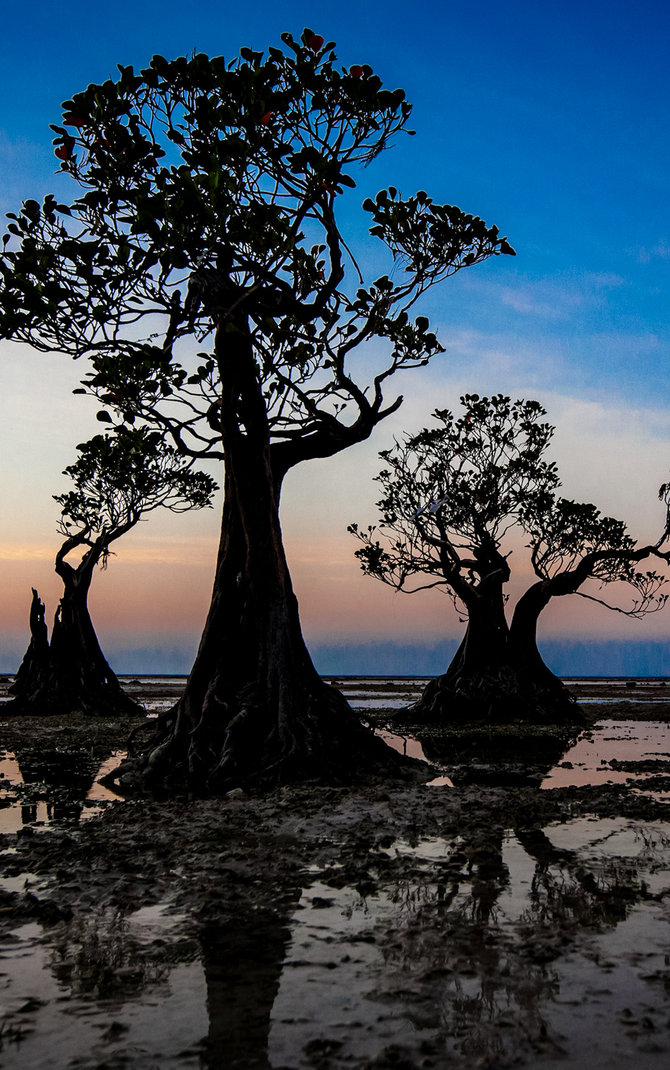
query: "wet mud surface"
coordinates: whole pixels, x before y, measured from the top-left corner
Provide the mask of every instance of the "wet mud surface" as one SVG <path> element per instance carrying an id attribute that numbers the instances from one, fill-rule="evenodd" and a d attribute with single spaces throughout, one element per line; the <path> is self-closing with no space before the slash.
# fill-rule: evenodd
<path id="1" fill-rule="evenodd" d="M 136 720 L 15 718 L 0 716 L 0 1066 L 11 1068 L 219 1067 L 234 1070 L 413 1070 L 417 1068 L 523 1067 L 666 1068 L 670 1059 L 670 694 L 659 680 L 627 688 L 625 681 L 576 683 L 590 726 L 561 733 L 510 725 L 504 733 L 425 733 L 405 709 L 421 689 L 421 681 L 340 680 L 341 687 L 364 718 L 401 750 L 434 763 L 411 779 L 344 786 L 302 785 L 257 796 L 236 790 L 221 800 L 122 800 L 98 781 L 121 757 Z M 153 713 L 170 704 L 182 682 L 141 680 L 131 686 Z"/>

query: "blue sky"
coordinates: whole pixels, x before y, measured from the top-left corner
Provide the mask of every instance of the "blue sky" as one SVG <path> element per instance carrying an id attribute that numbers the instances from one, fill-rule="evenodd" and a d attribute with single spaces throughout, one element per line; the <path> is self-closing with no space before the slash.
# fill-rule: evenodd
<path id="1" fill-rule="evenodd" d="M 394 423 L 349 457 L 311 466 L 287 487 L 283 520 L 309 640 L 320 644 L 355 639 L 426 643 L 457 632 L 459 624 L 441 603 L 404 600 L 358 576 L 344 529 L 349 520 L 371 520 L 377 450 L 389 445 L 393 433 L 422 426 L 434 404 L 453 405 L 464 390 L 534 396 L 545 404 L 558 428 L 555 448 L 569 497 L 584 497 L 629 521 L 634 535 L 649 537 L 658 519 L 653 493 L 670 469 L 670 268 L 668 68 L 670 9 L 663 3 L 472 3 L 272 4 L 264 0 L 229 11 L 222 3 L 117 3 L 107 8 L 82 3 L 21 5 L 11 0 L 4 11 L 5 50 L 0 71 L 0 211 L 14 210 L 22 199 L 52 191 L 67 196 L 68 180 L 55 173 L 49 122 L 58 122 L 60 102 L 90 82 L 116 76 L 116 62 L 142 67 L 156 51 L 170 57 L 196 50 L 233 56 L 244 43 L 263 49 L 287 29 L 298 35 L 306 24 L 335 42 L 343 64 L 370 62 L 390 86 L 403 86 L 414 106 L 415 138 L 403 138 L 360 177 L 358 199 L 391 182 L 407 194 L 419 188 L 498 224 L 519 253 L 462 273 L 432 293 L 426 307 L 448 351 L 431 369 L 415 373 L 401 384 L 408 401 Z M 59 473 L 71 460 L 75 444 L 94 430 L 93 409 L 70 395 L 78 371 L 57 358 L 38 358 L 7 344 L 0 346 L 0 429 L 5 507 L 0 535 L 0 575 L 9 575 L 0 638 L 8 651 L 22 644 L 23 590 L 36 581 L 55 599 L 50 560 L 56 544 L 53 492 L 64 488 Z M 172 621 L 183 602 L 181 583 L 199 593 L 180 624 L 152 634 L 156 644 L 187 643 L 196 638 L 211 583 L 216 517 L 212 515 L 153 521 L 130 539 L 93 593 L 97 625 L 108 644 L 121 644 L 120 599 L 142 628 L 142 605 L 131 597 L 142 569 L 154 585 L 179 547 L 185 579 L 178 582 L 171 566 L 163 617 Z M 668 635 L 670 616 L 639 623 L 584 612 L 577 602 L 578 620 L 563 608 L 545 626 L 549 633 L 646 638 Z M 352 623 L 351 607 L 361 601 L 367 610 Z"/>

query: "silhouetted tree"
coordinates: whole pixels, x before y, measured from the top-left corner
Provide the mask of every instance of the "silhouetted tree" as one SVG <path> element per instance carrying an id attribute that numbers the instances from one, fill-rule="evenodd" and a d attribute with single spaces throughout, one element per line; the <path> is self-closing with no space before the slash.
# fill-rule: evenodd
<path id="1" fill-rule="evenodd" d="M 96 566 L 106 567 L 112 545 L 135 526 L 143 516 L 161 507 L 177 512 L 208 506 L 216 485 L 209 475 L 191 470 L 191 462 L 179 456 L 174 448 L 166 445 L 160 433 L 146 429 L 120 427 L 113 435 L 99 435 L 80 446 L 77 462 L 65 469 L 75 488 L 54 498 L 63 508 L 58 528 L 64 540 L 55 558 L 55 568 L 65 588 L 55 618 L 50 645 L 48 641 L 43 606 L 34 590 L 31 611 L 31 642 L 11 690 L 16 697 L 12 708 L 31 713 L 67 713 L 78 710 L 91 714 L 125 713 L 139 712 L 140 707 L 125 693 L 102 653 L 88 609 L 88 594 Z"/>
<path id="2" fill-rule="evenodd" d="M 221 539 L 210 612 L 182 701 L 158 726 L 156 738 L 138 765 L 148 781 L 216 788 L 252 775 L 276 778 L 350 771 L 354 759 L 383 758 L 380 742 L 361 728 L 340 693 L 322 683 L 306 651 L 283 547 L 278 512 L 282 482 L 289 469 L 310 458 L 330 456 L 368 437 L 378 422 L 397 409 L 403 399 L 383 393 L 395 372 L 424 365 L 441 348 L 425 317 L 410 318 L 410 310 L 426 288 L 492 255 L 514 253 L 497 229 L 453 206 L 436 204 L 422 191 L 404 200 L 393 186 L 364 201 L 370 229 L 401 271 L 366 284 L 341 230 L 339 206 L 345 189 L 356 185 L 350 169 L 367 165 L 405 128 L 411 111 L 402 90 L 388 91 L 368 65 L 339 66 L 330 42 L 306 29 L 300 41 L 282 34 L 285 49 L 270 48 L 267 55 L 246 48 L 232 61 L 198 55 L 169 62 L 157 55 L 140 74 L 122 66 L 119 81 L 91 87 L 66 102 L 63 125 L 56 128 L 56 155 L 84 192 L 68 206 L 28 200 L 9 225 L 8 250 L 0 264 L 4 279 L 0 335 L 90 358 L 93 370 L 82 389 L 94 392 L 123 419 L 145 421 L 167 431 L 184 455 L 222 458 L 226 467 Z M 195 355 L 194 338 L 210 350 Z"/>
<path id="3" fill-rule="evenodd" d="M 466 634 L 446 674 L 429 683 L 415 710 L 430 717 L 501 720 L 524 718 L 559 722 L 576 716 L 570 695 L 560 680 L 545 666 L 537 647 L 536 632 L 539 615 L 555 595 L 577 594 L 608 604 L 582 588 L 589 579 L 605 586 L 620 581 L 632 588 L 636 596 L 631 608 L 618 610 L 637 617 L 663 606 L 667 596 L 658 592 L 665 580 L 655 572 L 637 572 L 635 566 L 642 560 L 656 556 L 668 534 L 668 520 L 659 541 L 638 548 L 621 521 L 601 515 L 595 507 L 556 497 L 560 482 L 555 464 L 544 459 L 555 428 L 543 421 L 546 412 L 538 402 L 472 395 L 461 397 L 463 412 L 458 417 L 446 409 L 434 412 L 438 425 L 408 437 L 381 455 L 386 465 L 377 478 L 382 488 L 380 525 L 361 530 L 355 523 L 348 528 L 363 545 L 356 553 L 363 571 L 404 592 L 436 587 L 446 590 L 467 618 Z M 506 535 L 514 528 L 526 534 L 536 581 L 518 600 L 509 625 L 505 614 L 505 586 L 511 577 Z"/>

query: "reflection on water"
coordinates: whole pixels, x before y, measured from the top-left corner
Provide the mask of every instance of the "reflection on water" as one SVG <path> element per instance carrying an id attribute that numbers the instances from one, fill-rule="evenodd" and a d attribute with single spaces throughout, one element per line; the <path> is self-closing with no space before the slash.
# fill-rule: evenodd
<path id="1" fill-rule="evenodd" d="M 650 721 L 620 721 L 604 720 L 588 731 L 583 732 L 573 747 L 564 754 L 560 763 L 547 774 L 541 785 L 545 789 L 557 787 L 596 785 L 610 783 L 625 783 L 634 775 L 630 770 L 618 769 L 610 763 L 635 763 L 649 760 L 670 759 L 670 725 L 664 722 Z M 653 775 L 653 770 L 641 770 L 635 772 L 635 777 L 641 781 Z M 657 798 L 668 798 L 668 791 L 654 793 Z"/>
<path id="2" fill-rule="evenodd" d="M 171 927 L 161 918 L 167 908 L 164 903 L 139 916 L 105 909 L 69 923 L 60 923 L 45 932 L 35 922 L 18 928 L 0 946 L 0 968 L 4 974 L 0 1058 L 4 1070 L 34 1070 L 59 1067 L 126 1066 L 147 1070 L 157 1067 L 201 1067 L 199 1042 L 207 1027 L 203 968 L 199 961 L 178 961 L 194 955 L 173 953 L 171 961 L 165 961 L 164 946 Z"/>
<path id="3" fill-rule="evenodd" d="M 364 882 L 345 878 L 341 863 L 303 874 L 303 883 L 266 903 L 241 901 L 235 912 L 211 914 L 197 926 L 198 940 L 187 937 L 195 923 L 164 902 L 137 910 L 102 904 L 45 928 L 33 923 L 19 927 L 0 944 L 3 1001 L 0 1062 L 8 1070 L 47 1067 L 225 1067 L 306 1070 L 357 1066 L 448 1066 L 458 1070 L 479 1066 L 549 1066 L 560 1055 L 573 1067 L 593 1045 L 594 1014 L 607 1011 L 607 1053 L 594 1066 L 618 1066 L 611 1052 L 626 1051 L 629 1065 L 646 1066 L 643 1045 L 652 1034 L 664 1037 L 670 936 L 670 838 L 662 824 L 640 826 L 629 820 L 581 819 L 544 828 L 471 827 L 458 834 L 387 842 L 369 849 Z M 647 1022 L 635 1035 L 634 1023 Z"/>
<path id="4" fill-rule="evenodd" d="M 308 1067 L 302 1052 L 338 1053 L 337 1066 L 375 1057 L 380 1049 L 396 1047 L 398 1063 L 407 1040 L 435 1066 L 506 1066 L 524 1062 L 534 1067 L 565 1054 L 578 1066 L 586 1026 L 564 1031 L 566 1005 L 592 1008 L 616 967 L 597 956 L 603 931 L 617 930 L 617 946 L 626 949 L 643 933 L 643 954 L 616 966 L 631 1018 L 644 1015 L 661 1029 L 667 1015 L 664 990 L 641 967 L 661 968 L 670 946 L 670 933 L 652 928 L 662 915 L 658 900 L 648 902 L 649 881 L 656 880 L 659 896 L 670 891 L 670 849 L 660 830 L 637 829 L 631 822 L 589 822 L 575 832 L 579 850 L 560 846 L 571 839 L 569 829 L 513 830 L 468 842 L 467 838 L 422 840 L 414 844 L 397 842 L 383 851 L 387 858 L 401 856 L 417 862 L 414 880 L 389 881 L 367 896 L 350 887 L 334 887 L 323 879 L 305 888 L 292 921 L 292 937 L 273 1008 L 267 1066 Z M 634 1052 L 624 1020 L 611 1026 L 610 1060 L 618 1031 L 630 1058 Z M 321 1039 L 309 1045 L 309 1023 L 317 1022 Z M 567 950 L 575 968 L 561 965 Z M 617 834 L 616 857 L 611 851 L 613 834 Z M 654 853 L 647 849 L 650 838 L 656 843 Z"/>
<path id="5" fill-rule="evenodd" d="M 658 789 L 652 778 L 661 773 L 670 774 L 670 723 L 654 721 L 619 721 L 605 720 L 583 732 L 571 746 L 559 739 L 538 740 L 538 752 L 516 757 L 514 752 L 517 745 L 513 737 L 508 738 L 506 751 L 497 739 L 487 748 L 484 740 L 434 735 L 423 740 L 377 728 L 376 733 L 401 754 L 440 765 L 446 774 L 428 782 L 432 786 L 449 786 L 480 781 L 490 783 L 536 782 L 544 789 L 574 786 L 595 786 L 607 784 L 625 784 L 635 779 L 634 791 L 650 795 L 660 801 L 670 800 L 670 783 Z M 638 763 L 646 762 L 649 768 L 637 768 Z M 645 780 L 651 781 L 649 791 L 644 786 Z M 544 757 L 544 769 L 540 764 Z"/>
<path id="6" fill-rule="evenodd" d="M 352 1066 L 504 1067 L 519 1064 L 542 1070 L 564 1063 L 593 1070 L 665 1067 L 670 971 L 670 838 L 662 822 L 641 826 L 630 820 L 581 818 L 548 827 L 474 828 L 409 841 L 388 837 L 368 850 L 359 880 L 343 858 L 327 868 L 314 866 L 280 900 L 264 901 L 252 864 L 238 905 L 202 920 L 176 914 L 168 901 L 134 910 L 104 900 L 46 928 L 32 921 L 4 935 L 0 947 L 0 1063 L 8 1070 L 48 1068 L 236 1068 L 240 1070 L 340 1070 Z M 91 816 L 117 798 L 98 782 L 123 759 L 119 750 L 101 764 L 80 762 L 76 770 L 48 755 L 0 754 L 0 819 L 4 832 Z M 670 729 L 665 723 L 604 721 L 577 741 L 541 785 L 628 780 L 632 772 L 607 763 L 670 760 Z M 49 891 L 24 873 L 0 883 L 0 905 L 26 902 Z M 420 681 L 374 693 L 379 705 L 407 705 Z M 420 741 L 386 732 L 384 739 L 413 757 L 426 758 Z"/>
<path id="7" fill-rule="evenodd" d="M 37 764 L 32 754 L 20 759 L 12 752 L 0 751 L 0 833 L 15 833 L 27 826 L 40 830 L 57 823 L 74 823 L 97 816 L 105 806 L 113 802 L 122 801 L 122 796 L 98 782 L 119 766 L 126 755 L 125 751 L 116 750 L 101 764 L 88 766 L 94 771 L 88 772 L 79 754 L 69 755 L 65 752 L 45 752 Z"/>
<path id="8" fill-rule="evenodd" d="M 410 736 L 400 735 L 384 730 L 379 730 L 375 733 L 394 749 L 405 756 L 417 759 L 423 761 L 427 761 L 421 743 L 415 738 Z"/>

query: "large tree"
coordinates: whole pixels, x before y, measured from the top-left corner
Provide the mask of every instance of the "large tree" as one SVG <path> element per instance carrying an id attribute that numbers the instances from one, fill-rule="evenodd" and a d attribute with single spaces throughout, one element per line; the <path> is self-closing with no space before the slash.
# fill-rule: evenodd
<path id="1" fill-rule="evenodd" d="M 466 634 L 445 674 L 429 684 L 415 709 L 418 715 L 454 719 L 563 721 L 576 715 L 567 689 L 545 664 L 537 647 L 537 625 L 540 614 L 556 595 L 579 594 L 635 617 L 662 607 L 667 596 L 659 592 L 664 578 L 654 571 L 638 572 L 636 565 L 649 557 L 660 558 L 668 532 L 668 519 L 656 544 L 637 546 L 620 520 L 601 515 L 594 505 L 573 502 L 557 495 L 560 482 L 556 466 L 544 457 L 555 429 L 543 419 L 547 413 L 537 401 L 512 400 L 501 394 L 488 398 L 474 394 L 461 397 L 462 411 L 458 416 L 448 410 L 435 411 L 437 425 L 406 437 L 381 455 L 386 467 L 376 477 L 382 488 L 379 523 L 361 530 L 355 523 L 348 528 L 363 545 L 356 552 L 363 571 L 404 592 L 436 587 L 448 593 L 467 620 Z M 513 531 L 525 537 L 536 579 L 517 601 L 508 624 L 506 605 Z M 633 603 L 625 607 L 605 602 L 594 591 L 618 582 L 633 590 Z"/>
<path id="2" fill-rule="evenodd" d="M 55 559 L 55 569 L 63 584 L 63 595 L 58 606 L 49 644 L 43 606 L 34 588 L 30 614 L 31 642 L 10 691 L 15 695 L 11 709 L 38 714 L 81 712 L 96 715 L 139 712 L 141 708 L 125 693 L 102 652 L 88 608 L 88 593 L 97 566 L 106 567 L 113 545 L 140 522 L 143 517 L 161 507 L 177 513 L 210 505 L 216 485 L 209 475 L 192 469 L 192 462 L 180 456 L 172 446 L 167 445 L 159 432 L 141 428 L 120 427 L 114 434 L 99 434 L 80 446 L 77 461 L 63 472 L 73 481 L 73 489 L 55 497 L 62 510 L 58 528 L 63 540 Z"/>
<path id="3" fill-rule="evenodd" d="M 121 418 L 164 428 L 185 456 L 222 458 L 225 470 L 222 528 L 211 607 L 183 699 L 164 721 L 140 765 L 146 780 L 215 789 L 251 776 L 280 777 L 341 772 L 380 749 L 360 727 L 340 694 L 320 681 L 305 648 L 282 542 L 278 511 L 282 481 L 290 468 L 312 458 L 330 456 L 366 438 L 403 400 L 384 391 L 394 373 L 423 365 L 442 349 L 424 316 L 410 317 L 411 309 L 427 288 L 468 266 L 513 250 L 495 228 L 453 206 L 437 204 L 422 191 L 405 199 L 392 186 L 362 203 L 372 233 L 396 269 L 367 283 L 341 228 L 354 214 L 352 169 L 366 167 L 407 125 L 410 109 L 402 90 L 388 91 L 368 65 L 339 66 L 331 44 L 307 29 L 299 42 L 284 33 L 284 49 L 270 48 L 267 55 L 246 48 L 232 61 L 198 55 L 169 62 L 158 56 L 140 73 L 121 67 L 119 80 L 90 87 L 66 103 L 63 125 L 54 128 L 57 155 L 82 192 L 70 205 L 28 200 L 9 225 L 8 249 L 0 265 L 4 277 L 0 335 L 91 359 L 92 372 L 84 384 Z M 364 246 L 364 259 L 377 262 L 379 253 Z"/>

